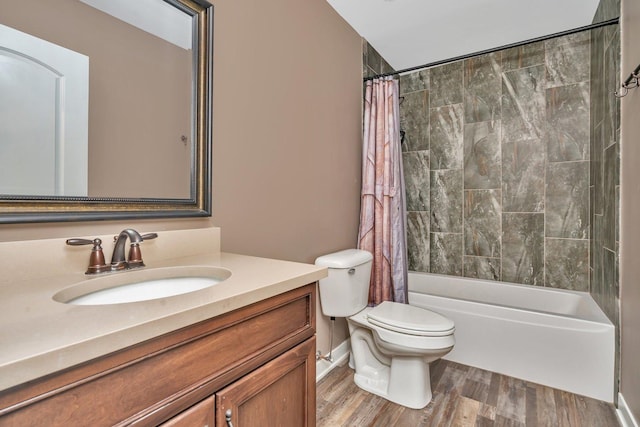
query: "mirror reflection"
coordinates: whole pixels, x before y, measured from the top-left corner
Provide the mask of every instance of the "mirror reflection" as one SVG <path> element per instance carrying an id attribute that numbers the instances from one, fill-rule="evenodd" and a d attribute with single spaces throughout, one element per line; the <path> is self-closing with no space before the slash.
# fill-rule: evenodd
<path id="1" fill-rule="evenodd" d="M 88 99 L 89 62 L 86 56 L 0 24 L 0 148 L 0 194 L 16 195 L 71 196 L 88 196 L 88 157 Z"/>
<path id="2" fill-rule="evenodd" d="M 1 12 L 7 33 L 13 24 L 14 36 L 2 37 L 0 85 L 2 92 L 20 94 L 21 103 L 14 102 L 3 95 L 0 107 L 3 123 L 11 121 L 11 136 L 2 134 L 2 164 L 14 164 L 25 173 L 16 174 L 7 167 L 1 179 L 2 194 L 52 195 L 67 196 L 185 198 L 190 197 L 191 133 L 192 52 L 190 43 L 178 45 L 96 8 L 104 1 L 40 1 L 14 2 L 10 13 Z M 155 0 L 137 11 L 120 7 L 120 16 L 156 18 L 158 8 L 149 9 L 150 4 L 163 5 L 175 14 L 164 17 L 164 21 L 175 17 L 178 25 L 186 23 L 187 43 L 192 35 L 189 16 L 162 1 Z M 57 49 L 86 59 L 87 69 L 76 74 L 66 69 L 71 59 L 47 50 Z M 74 112 L 66 109 L 74 101 L 75 86 L 87 85 L 88 103 Z M 36 44 L 45 45 L 40 56 L 32 54 L 32 50 L 19 50 L 23 43 L 16 43 L 17 33 Z M 71 181 L 86 180 L 84 185 L 70 186 L 64 184 L 66 174 L 72 174 Z M 23 9 L 29 20 L 20 21 L 15 17 L 16 9 Z M 28 185 L 24 175 L 41 176 L 36 183 Z M 84 135 L 81 122 L 88 119 L 88 134 Z M 21 83 L 11 77 L 16 74 L 24 76 Z M 26 76 L 23 68 L 36 69 Z M 74 174 L 74 170 L 86 169 L 84 174 Z M 79 150 L 78 154 L 65 152 Z"/>
<path id="3" fill-rule="evenodd" d="M 151 199 L 164 201 L 162 208 L 171 209 L 171 200 L 201 206 L 202 187 L 208 179 L 199 168 L 207 166 L 207 160 L 200 157 L 208 152 L 208 97 L 210 16 L 210 4 L 201 0 L 27 0 L 0 4 L 0 169 L 0 214 L 5 200 L 54 200 L 58 198 L 79 198 L 100 204 L 99 210 L 108 211 L 113 201 L 139 204 Z M 119 210 L 136 210 L 130 206 Z"/>

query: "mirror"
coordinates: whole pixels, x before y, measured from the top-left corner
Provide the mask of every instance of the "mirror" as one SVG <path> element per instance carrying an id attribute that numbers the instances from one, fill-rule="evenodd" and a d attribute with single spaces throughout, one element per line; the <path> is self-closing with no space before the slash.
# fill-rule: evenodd
<path id="1" fill-rule="evenodd" d="M 211 215 L 211 87 L 213 6 L 204 0 L 24 0 L 0 5 L 0 167 L 0 223 L 111 219 L 207 216 Z"/>

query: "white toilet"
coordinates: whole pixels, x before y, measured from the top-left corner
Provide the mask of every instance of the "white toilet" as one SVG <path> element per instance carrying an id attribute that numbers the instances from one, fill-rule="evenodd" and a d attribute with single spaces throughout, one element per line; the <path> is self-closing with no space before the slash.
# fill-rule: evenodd
<path id="1" fill-rule="evenodd" d="M 417 409 L 425 407 L 432 399 L 429 368 L 429 363 L 447 354 L 455 346 L 453 321 L 437 313 L 405 304 L 390 302 L 384 302 L 375 307 L 368 307 L 368 294 L 372 262 L 372 256 L 368 251 L 349 249 L 316 258 L 315 265 L 328 267 L 328 277 L 319 281 L 320 302 L 324 315 L 334 317 L 347 317 L 349 327 L 352 359 L 355 369 L 354 381 L 360 388 L 407 407 Z"/>

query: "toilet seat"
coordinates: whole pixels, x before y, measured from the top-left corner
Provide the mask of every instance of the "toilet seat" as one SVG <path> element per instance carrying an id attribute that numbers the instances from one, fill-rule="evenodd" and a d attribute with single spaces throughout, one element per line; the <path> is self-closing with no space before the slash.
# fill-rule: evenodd
<path id="1" fill-rule="evenodd" d="M 371 324 L 385 329 L 403 334 L 424 337 L 440 337 L 454 334 L 455 326 L 452 320 L 432 311 L 406 304 L 385 301 L 367 312 L 366 318 Z"/>
<path id="2" fill-rule="evenodd" d="M 445 319 L 443 331 L 428 331 L 428 329 L 437 329 L 437 328 L 414 325 L 414 329 L 404 328 L 394 323 L 401 323 L 402 314 L 397 318 L 391 315 L 397 322 L 392 321 L 389 325 L 389 317 L 385 316 L 387 308 L 377 311 L 383 313 L 382 317 L 386 322 L 380 322 L 373 319 L 368 315 L 378 307 L 366 307 L 364 310 L 348 318 L 352 337 L 354 332 L 353 328 L 360 327 L 370 330 L 379 349 L 388 356 L 401 355 L 419 356 L 446 349 L 452 348 L 455 343 L 453 322 L 449 323 Z M 399 303 L 390 303 L 404 308 L 390 308 L 391 311 L 411 312 L 421 317 L 423 313 L 416 314 L 413 309 L 417 309 L 421 311 L 428 311 L 423 309 Z M 427 312 L 433 315 L 439 320 L 440 315 L 433 312 Z M 413 322 L 405 320 L 405 324 Z M 409 309 L 403 307 L 410 307 Z"/>

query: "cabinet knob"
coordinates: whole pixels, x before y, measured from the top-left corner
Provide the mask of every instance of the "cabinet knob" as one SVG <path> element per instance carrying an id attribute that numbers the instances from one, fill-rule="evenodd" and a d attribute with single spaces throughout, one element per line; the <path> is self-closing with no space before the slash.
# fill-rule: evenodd
<path id="1" fill-rule="evenodd" d="M 233 425 L 231 421 L 232 417 L 232 413 L 231 409 L 228 409 L 225 413 L 225 418 L 227 425 L 227 427 L 233 427 Z"/>

